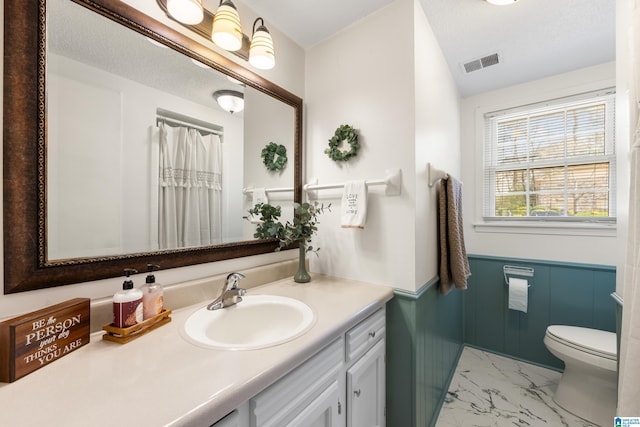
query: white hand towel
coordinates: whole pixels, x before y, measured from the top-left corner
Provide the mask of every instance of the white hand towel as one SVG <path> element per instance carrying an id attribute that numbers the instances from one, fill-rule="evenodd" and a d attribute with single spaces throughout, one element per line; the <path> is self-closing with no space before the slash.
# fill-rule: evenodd
<path id="1" fill-rule="evenodd" d="M 521 311 L 527 314 L 528 304 L 528 281 L 524 279 L 509 277 L 509 309 Z"/>
<path id="2" fill-rule="evenodd" d="M 357 181 L 349 181 L 345 183 L 341 206 L 342 218 L 342 228 L 356 228 L 363 229 L 366 221 L 367 203 L 367 187 L 364 180 Z"/>
<path id="3" fill-rule="evenodd" d="M 252 209 L 256 205 L 260 203 L 267 204 L 268 200 L 265 188 L 254 188 L 252 195 Z M 264 222 L 260 220 L 260 216 L 251 215 L 250 222 L 254 224 L 258 224 Z"/>

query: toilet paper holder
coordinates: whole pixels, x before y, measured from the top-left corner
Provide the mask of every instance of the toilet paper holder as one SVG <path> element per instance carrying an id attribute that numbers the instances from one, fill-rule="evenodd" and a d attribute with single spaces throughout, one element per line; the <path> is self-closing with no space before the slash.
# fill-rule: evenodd
<path id="1" fill-rule="evenodd" d="M 530 277 L 534 277 L 534 269 L 530 267 L 515 266 L 509 265 L 503 265 L 503 273 L 506 285 L 509 285 L 508 275 L 513 275 Z M 528 287 L 531 287 L 531 284 L 529 282 Z"/>

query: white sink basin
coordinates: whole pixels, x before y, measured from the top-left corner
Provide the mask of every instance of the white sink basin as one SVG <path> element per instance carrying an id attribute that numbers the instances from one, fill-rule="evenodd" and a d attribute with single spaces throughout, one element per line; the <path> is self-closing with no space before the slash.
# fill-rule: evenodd
<path id="1" fill-rule="evenodd" d="M 292 298 L 279 296 L 265 295 L 245 295 L 240 303 L 230 307 L 211 311 L 204 307 L 196 311 L 188 317 L 181 331 L 183 337 L 194 344 L 208 348 L 232 350 L 254 350 L 274 346 L 291 340 L 307 332 L 313 325 L 315 321 L 315 316 L 311 308 L 302 302 Z"/>

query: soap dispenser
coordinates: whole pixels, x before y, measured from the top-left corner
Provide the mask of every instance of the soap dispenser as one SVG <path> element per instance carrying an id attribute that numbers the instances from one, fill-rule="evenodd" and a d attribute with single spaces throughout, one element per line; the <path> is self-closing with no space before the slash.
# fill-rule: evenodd
<path id="1" fill-rule="evenodd" d="M 124 328 L 132 326 L 143 321 L 143 294 L 141 290 L 134 288 L 133 282 L 129 276 L 138 272 L 134 269 L 125 269 L 126 280 L 123 283 L 122 290 L 117 292 L 113 297 L 114 327 Z"/>
<path id="2" fill-rule="evenodd" d="M 147 269 L 148 274 L 146 278 L 146 284 L 141 288 L 143 295 L 144 320 L 146 320 L 161 313 L 163 309 L 163 287 L 155 281 L 154 271 L 160 268 L 158 265 L 148 264 Z"/>

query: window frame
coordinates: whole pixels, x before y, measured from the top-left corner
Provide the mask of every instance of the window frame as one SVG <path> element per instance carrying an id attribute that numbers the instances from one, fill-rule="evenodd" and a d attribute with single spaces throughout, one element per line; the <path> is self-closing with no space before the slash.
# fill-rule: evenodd
<path id="1" fill-rule="evenodd" d="M 614 86 L 603 89 L 522 104 L 504 108 L 485 109 L 477 112 L 479 128 L 478 135 L 482 143 L 477 147 L 481 158 L 479 178 L 481 178 L 480 188 L 479 213 L 483 223 L 476 224 L 477 231 L 514 232 L 517 227 L 529 228 L 533 232 L 548 228 L 554 234 L 563 234 L 569 229 L 571 234 L 587 233 L 595 228 L 615 230 L 617 218 L 616 205 L 617 188 L 616 177 L 616 142 L 615 117 L 616 97 Z M 609 162 L 609 217 L 593 216 L 495 216 L 496 188 L 496 170 L 528 170 L 531 165 L 528 160 L 513 168 L 496 166 L 497 142 L 495 124 L 495 119 L 507 116 L 530 115 L 538 114 L 542 111 L 548 111 L 565 109 L 575 105 L 584 105 L 605 101 L 608 110 L 605 114 L 605 153 L 597 157 L 593 163 L 604 161 Z M 536 167 L 583 164 L 585 159 L 592 160 L 592 156 L 568 159 L 566 157 L 558 161 L 540 162 L 535 163 Z M 568 190 L 565 183 L 563 193 L 567 195 Z M 487 128 L 489 123 L 493 125 L 492 129 Z M 527 187 L 525 194 L 531 194 Z"/>

